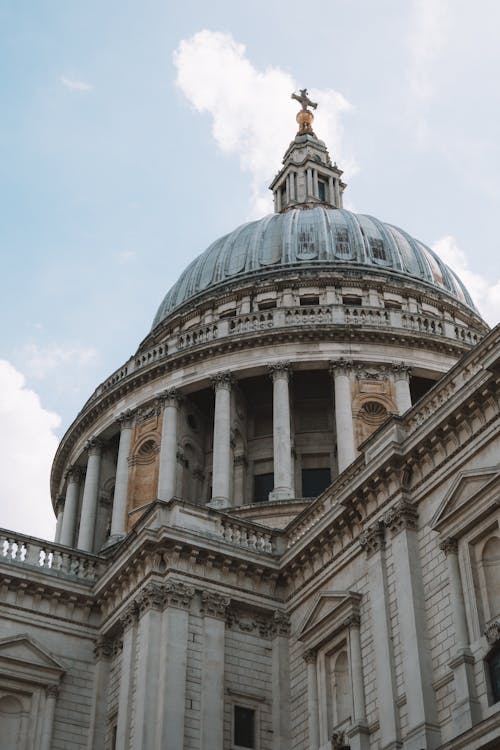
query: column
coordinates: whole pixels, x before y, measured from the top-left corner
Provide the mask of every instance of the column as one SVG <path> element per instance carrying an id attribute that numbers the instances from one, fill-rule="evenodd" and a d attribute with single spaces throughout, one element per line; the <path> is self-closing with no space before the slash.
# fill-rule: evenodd
<path id="1" fill-rule="evenodd" d="M 307 691 L 308 713 L 308 723 L 309 743 L 308 748 L 311 750 L 318 750 L 319 746 L 319 713 L 318 704 L 317 673 L 316 667 L 317 659 L 317 655 L 316 651 L 311 649 L 306 651 L 303 656 L 307 666 Z"/>
<path id="2" fill-rule="evenodd" d="M 290 199 L 290 177 L 289 173 L 286 177 L 285 183 L 286 199 L 286 203 L 288 206 Z"/>
<path id="3" fill-rule="evenodd" d="M 405 738 L 404 750 L 432 750 L 441 744 L 434 691 L 432 687 L 433 672 L 430 648 L 426 627 L 423 586 L 417 535 L 418 523 L 418 514 L 413 504 L 403 497 L 384 515 L 384 522 L 392 534 L 392 552 L 396 574 L 395 578 L 399 628 L 403 658 L 403 668 L 408 718 L 408 727 Z"/>
<path id="4" fill-rule="evenodd" d="M 133 674 L 135 662 L 137 608 L 135 601 L 127 606 L 120 619 L 120 623 L 122 630 L 122 648 L 121 665 L 118 700 L 117 729 L 115 750 L 129 750 L 130 744 L 130 720 L 132 708 L 132 696 Z"/>
<path id="5" fill-rule="evenodd" d="M 289 392 L 290 362 L 282 362 L 269 367 L 273 383 L 273 443 L 274 465 L 274 488 L 269 499 L 284 499 L 292 497 L 292 465 Z"/>
<path id="6" fill-rule="evenodd" d="M 177 467 L 177 437 L 178 411 L 180 400 L 180 393 L 175 389 L 171 389 L 164 392 L 161 397 L 164 405 L 163 412 L 162 433 L 160 451 L 158 486 L 158 499 L 168 501 L 176 495 Z"/>
<path id="7" fill-rule="evenodd" d="M 295 178 L 296 180 L 295 172 L 290 172 L 289 177 L 290 198 L 293 202 L 294 201 L 296 200 L 295 187 Z"/>
<path id="8" fill-rule="evenodd" d="M 353 462 L 356 456 L 352 410 L 352 404 L 350 374 L 352 367 L 352 362 L 342 359 L 330 363 L 330 370 L 333 375 L 334 381 L 335 403 L 335 414 L 337 445 L 338 469 L 340 473 Z"/>
<path id="9" fill-rule="evenodd" d="M 223 746 L 224 694 L 224 661 L 225 617 L 227 608 L 230 603 L 230 598 L 208 591 L 202 591 L 202 598 L 201 609 L 203 616 L 203 644 L 201 686 L 201 736 L 200 747 L 204 750 L 220 750 Z"/>
<path id="10" fill-rule="evenodd" d="M 328 200 L 332 205 L 336 205 L 334 189 L 334 182 L 333 177 L 330 176 L 328 179 Z"/>
<path id="11" fill-rule="evenodd" d="M 319 192 L 318 177 L 318 173 L 316 169 L 314 169 L 313 172 L 313 184 L 314 196 L 319 199 Z"/>
<path id="12" fill-rule="evenodd" d="M 375 668 L 378 716 L 381 737 L 380 748 L 395 748 L 400 746 L 395 684 L 394 663 L 392 648 L 392 636 L 388 604 L 387 579 L 385 556 L 385 531 L 382 523 L 376 523 L 363 532 L 360 538 L 360 545 L 366 551 L 368 559 L 369 596 L 371 610 L 370 617 L 375 658 Z"/>
<path id="13" fill-rule="evenodd" d="M 46 698 L 45 702 L 43 724 L 42 733 L 38 747 L 39 750 L 50 750 L 52 742 L 52 737 L 56 702 L 59 689 L 57 685 L 51 685 L 46 687 Z"/>
<path id="14" fill-rule="evenodd" d="M 313 169 L 309 168 L 306 171 L 307 188 L 306 193 L 306 198 L 307 198 L 311 197 L 313 193 L 313 189 L 312 170 Z"/>
<path id="15" fill-rule="evenodd" d="M 113 652 L 113 644 L 112 640 L 104 636 L 100 636 L 96 641 L 94 650 L 95 662 L 95 667 L 90 722 L 90 728 L 88 733 L 87 750 L 99 750 L 104 747 L 107 724 L 107 698 L 110 670 L 110 662 Z"/>
<path id="16" fill-rule="evenodd" d="M 93 438 L 87 442 L 85 447 L 88 452 L 88 461 L 82 502 L 79 533 L 77 547 L 88 552 L 93 552 L 93 547 L 98 495 L 99 477 L 102 449 L 102 443 L 98 438 Z"/>
<path id="17" fill-rule="evenodd" d="M 168 581 L 164 587 L 166 607 L 163 613 L 161 632 L 160 673 L 158 688 L 158 727 L 156 747 L 165 750 L 184 750 L 184 738 L 186 690 L 189 608 L 195 592 L 194 588 L 179 582 Z"/>
<path id="18" fill-rule="evenodd" d="M 212 381 L 215 393 L 213 448 L 212 497 L 210 504 L 213 507 L 225 508 L 230 506 L 231 462 L 231 386 L 232 380 L 230 372 L 216 374 Z"/>
<path id="19" fill-rule="evenodd" d="M 455 633 L 455 654 L 449 663 L 449 667 L 454 671 L 455 697 L 455 702 L 452 709 L 455 731 L 457 735 L 465 731 L 481 720 L 480 706 L 476 696 L 474 673 L 474 659 L 469 648 L 469 640 L 463 591 L 458 556 L 458 543 L 456 539 L 447 538 L 440 545 L 441 550 L 445 553 L 447 560 L 450 594 L 453 616 L 453 622 Z"/>
<path id="20" fill-rule="evenodd" d="M 290 624 L 289 615 L 277 609 L 273 614 L 272 633 L 272 700 L 273 750 L 289 750 L 290 744 L 290 682 L 289 659 L 289 644 Z"/>
<path id="21" fill-rule="evenodd" d="M 352 724 L 347 733 L 351 750 L 369 750 L 369 733 L 366 724 L 366 714 L 363 673 L 361 653 L 360 622 L 360 618 L 358 614 L 353 614 L 344 622 L 344 626 L 348 629 L 349 637 L 349 659 L 352 690 L 353 713 Z"/>
<path id="22" fill-rule="evenodd" d="M 126 531 L 126 522 L 128 479 L 129 471 L 128 462 L 131 444 L 133 423 L 133 413 L 130 409 L 119 416 L 118 420 L 120 424 L 120 436 L 116 471 L 115 486 L 113 502 L 111 526 L 110 539 L 112 541 L 125 535 Z"/>
<path id="23" fill-rule="evenodd" d="M 139 618 L 137 636 L 137 664 L 134 705 L 135 713 L 133 720 L 133 741 L 131 747 L 135 750 L 156 750 L 156 728 L 158 697 L 158 685 L 160 665 L 160 653 L 162 613 L 164 601 L 163 588 L 158 584 L 150 581 L 140 592 L 136 601 L 139 613 Z"/>
<path id="24" fill-rule="evenodd" d="M 244 504 L 245 500 L 245 480 L 246 476 L 247 460 L 244 455 L 241 454 L 234 457 L 233 483 L 234 491 L 233 490 L 234 498 L 234 506 L 238 506 Z"/>
<path id="25" fill-rule="evenodd" d="M 410 390 L 410 380 L 411 368 L 402 363 L 392 366 L 392 370 L 394 378 L 396 395 L 396 403 L 399 414 L 403 414 L 412 406 Z"/>
<path id="26" fill-rule="evenodd" d="M 80 488 L 80 482 L 82 478 L 82 470 L 76 466 L 71 466 L 66 473 L 67 487 L 66 491 L 65 504 L 60 540 L 59 541 L 62 545 L 73 546 L 74 542 L 75 531 L 79 500 Z"/>
<path id="27" fill-rule="evenodd" d="M 65 496 L 58 496 L 56 499 L 55 510 L 56 508 L 56 519 L 55 542 L 59 544 L 61 537 L 62 529 L 64 513 L 65 500 Z"/>

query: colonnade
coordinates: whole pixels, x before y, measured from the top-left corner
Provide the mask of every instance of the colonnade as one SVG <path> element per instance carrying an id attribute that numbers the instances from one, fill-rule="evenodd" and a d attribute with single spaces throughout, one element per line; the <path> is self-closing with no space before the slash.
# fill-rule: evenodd
<path id="1" fill-rule="evenodd" d="M 292 367 L 290 362 L 280 362 L 267 367 L 273 382 L 273 429 L 274 489 L 269 496 L 272 501 L 292 498 L 294 494 L 289 386 Z M 234 381 L 230 372 L 222 372 L 211 378 L 215 395 L 213 441 L 212 497 L 209 503 L 210 507 L 225 508 L 231 506 L 232 462 L 231 433 L 231 393 Z M 353 362 L 341 359 L 330 363 L 335 399 L 335 423 L 339 474 L 357 457 L 353 423 L 351 385 Z M 178 416 L 181 394 L 173 388 L 160 395 L 163 406 L 163 420 L 159 454 L 158 499 L 168 501 L 175 495 L 177 466 Z M 85 551 L 93 551 L 98 504 L 99 480 L 103 443 L 95 436 L 85 445 L 88 455 L 81 506 L 79 531 L 76 546 Z M 129 410 L 119 416 L 120 433 L 112 512 L 110 537 L 113 542 L 126 533 L 129 460 L 135 415 Z M 79 505 L 80 489 L 83 473 L 81 466 L 71 466 L 67 473 L 67 487 L 64 503 L 59 502 L 57 542 L 69 546 L 73 545 Z M 395 391 L 398 411 L 403 414 L 411 405 L 408 367 L 394 366 Z"/>

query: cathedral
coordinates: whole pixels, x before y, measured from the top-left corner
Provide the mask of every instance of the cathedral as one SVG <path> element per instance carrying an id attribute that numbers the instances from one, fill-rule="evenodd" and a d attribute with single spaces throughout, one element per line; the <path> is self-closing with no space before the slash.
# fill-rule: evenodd
<path id="1" fill-rule="evenodd" d="M 64 435 L 52 464 L 51 490 L 58 531 L 53 542 L 0 529 L 0 750 L 492 750 L 500 748 L 500 325 L 490 331 L 463 284 L 429 247 L 396 226 L 343 209 L 344 175 L 312 128 L 314 104 L 303 89 L 298 96 L 297 131 L 271 184 L 275 213 L 241 226 L 215 242 L 188 266 L 161 302 L 151 328 L 133 356 L 97 387 Z"/>

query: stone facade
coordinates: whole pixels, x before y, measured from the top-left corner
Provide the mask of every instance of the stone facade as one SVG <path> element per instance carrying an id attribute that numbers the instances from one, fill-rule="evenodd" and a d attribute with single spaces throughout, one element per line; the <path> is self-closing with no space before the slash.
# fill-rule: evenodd
<path id="1" fill-rule="evenodd" d="M 315 273 L 280 268 L 270 272 L 255 289 L 255 279 L 240 278 L 224 288 L 211 288 L 161 320 L 128 363 L 97 389 L 66 434 L 53 463 L 52 488 L 59 529 L 54 543 L 2 530 L 0 534 L 0 750 L 244 750 L 396 750 L 485 750 L 497 747 L 500 730 L 500 433 L 499 429 L 500 327 L 489 332 L 474 310 L 414 278 L 397 279 L 366 268 L 335 270 L 319 267 Z M 291 180 L 292 148 L 274 184 L 276 210 L 283 211 L 308 186 L 307 211 L 318 199 L 315 173 Z M 321 173 L 339 206 L 344 183 L 313 135 L 308 137 L 306 170 L 310 170 L 316 148 L 321 157 Z"/>

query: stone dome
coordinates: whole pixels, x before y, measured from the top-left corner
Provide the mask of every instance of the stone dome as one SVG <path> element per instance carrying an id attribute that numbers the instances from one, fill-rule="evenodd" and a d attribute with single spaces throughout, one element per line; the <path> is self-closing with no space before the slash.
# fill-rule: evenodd
<path id="1" fill-rule="evenodd" d="M 357 268 L 409 278 L 433 287 L 475 310 L 470 294 L 457 276 L 431 249 L 401 229 L 368 215 L 357 214 L 341 208 L 318 206 L 311 208 L 292 208 L 243 225 L 217 240 L 191 263 L 168 292 L 161 304 L 153 321 L 153 329 L 176 308 L 219 285 L 250 276 L 260 277 L 267 274 L 288 269 L 329 269 L 340 271 Z"/>

